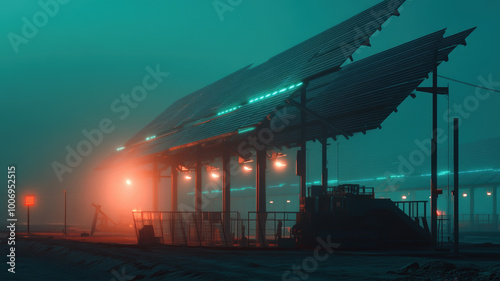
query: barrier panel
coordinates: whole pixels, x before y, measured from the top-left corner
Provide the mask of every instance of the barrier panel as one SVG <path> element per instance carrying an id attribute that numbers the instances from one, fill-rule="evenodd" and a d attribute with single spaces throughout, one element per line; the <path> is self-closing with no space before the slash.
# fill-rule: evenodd
<path id="1" fill-rule="evenodd" d="M 139 244 L 160 244 L 171 245 L 227 247 L 233 246 L 237 246 L 241 244 L 241 220 L 239 212 L 165 212 L 143 211 L 141 212 L 133 212 L 134 224 Z"/>

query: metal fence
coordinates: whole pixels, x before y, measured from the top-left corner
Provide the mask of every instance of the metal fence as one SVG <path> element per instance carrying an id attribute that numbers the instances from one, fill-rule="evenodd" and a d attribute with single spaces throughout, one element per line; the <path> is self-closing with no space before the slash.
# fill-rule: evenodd
<path id="1" fill-rule="evenodd" d="M 139 244 L 156 244 L 175 245 L 198 246 L 233 246 L 241 244 L 241 220 L 239 212 L 162 212 L 145 211 L 141 212 L 133 212 L 134 224 Z"/>
<path id="2" fill-rule="evenodd" d="M 248 212 L 248 220 L 246 221 L 247 227 L 247 232 L 248 246 L 278 247 L 280 242 L 289 243 L 293 244 L 292 240 L 292 227 L 297 223 L 300 213 L 298 212 L 267 212 L 263 213 L 255 212 Z M 263 239 L 265 243 L 261 243 Z"/>

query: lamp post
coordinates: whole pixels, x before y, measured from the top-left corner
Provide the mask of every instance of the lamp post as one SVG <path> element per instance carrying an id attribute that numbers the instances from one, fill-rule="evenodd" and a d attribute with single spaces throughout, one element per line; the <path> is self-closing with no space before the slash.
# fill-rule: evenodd
<path id="1" fill-rule="evenodd" d="M 30 233 L 30 206 L 33 206 L 34 204 L 34 196 L 30 195 L 25 197 L 25 204 L 27 207 L 27 231 L 29 235 Z"/>
<path id="2" fill-rule="evenodd" d="M 66 237 L 67 235 L 67 215 L 66 198 L 66 190 L 64 190 L 64 233 Z"/>

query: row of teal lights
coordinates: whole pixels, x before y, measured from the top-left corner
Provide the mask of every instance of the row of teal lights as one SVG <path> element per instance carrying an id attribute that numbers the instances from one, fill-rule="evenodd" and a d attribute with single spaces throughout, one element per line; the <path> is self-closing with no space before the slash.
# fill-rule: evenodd
<path id="1" fill-rule="evenodd" d="M 144 140 L 148 141 L 156 138 L 156 135 L 154 135 L 152 136 L 148 137 Z M 122 147 L 118 147 L 116 150 L 116 151 L 120 151 L 126 148 L 123 146 Z"/>
<path id="2" fill-rule="evenodd" d="M 299 83 L 291 85 L 287 87 L 285 87 L 272 93 L 270 93 L 254 98 L 248 101 L 248 104 L 250 104 L 261 101 L 262 100 L 284 93 L 299 87 L 303 85 L 303 82 L 299 82 Z M 242 107 L 243 106 L 238 106 L 231 108 L 221 112 L 217 112 L 217 116 L 223 115 L 234 111 Z"/>
<path id="3" fill-rule="evenodd" d="M 242 107 L 240 106 L 236 106 L 238 107 L 234 107 L 230 109 L 220 112 L 217 114 L 218 116 L 223 115 L 236 110 Z"/>
<path id="4" fill-rule="evenodd" d="M 303 85 L 303 82 L 298 82 L 300 83 L 294 84 L 289 86 L 268 94 L 252 99 L 248 102 L 249 104 L 257 102 L 268 98 L 276 95 L 284 93 L 299 87 Z M 234 111 L 242 107 L 243 106 L 236 106 L 234 107 L 221 112 L 217 113 L 217 116 L 223 115 Z M 254 127 L 249 127 L 251 128 L 247 128 L 239 130 L 239 134 L 251 131 L 255 129 Z M 152 136 L 148 137 L 147 136 L 146 141 L 152 140 L 152 139 L 156 138 L 156 134 Z M 120 147 L 115 150 L 119 151 L 122 150 L 126 147 Z"/>

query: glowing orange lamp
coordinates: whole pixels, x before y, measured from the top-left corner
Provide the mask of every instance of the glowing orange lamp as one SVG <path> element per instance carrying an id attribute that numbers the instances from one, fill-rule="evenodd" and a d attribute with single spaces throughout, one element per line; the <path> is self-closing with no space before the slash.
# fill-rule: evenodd
<path id="1" fill-rule="evenodd" d="M 25 199 L 25 205 L 29 207 L 29 206 L 33 206 L 34 204 L 35 199 L 34 196 L 26 196 Z"/>

